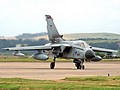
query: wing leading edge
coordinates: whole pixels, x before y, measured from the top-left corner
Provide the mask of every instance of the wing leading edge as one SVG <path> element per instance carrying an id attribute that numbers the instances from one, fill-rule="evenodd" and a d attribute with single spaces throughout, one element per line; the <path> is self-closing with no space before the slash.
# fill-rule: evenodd
<path id="1" fill-rule="evenodd" d="M 20 47 L 16 47 L 6 48 L 2 48 L 5 50 L 18 51 L 23 51 L 36 50 L 51 50 L 51 46 L 47 46 L 43 45 L 44 46 L 32 46 Z"/>
<path id="2" fill-rule="evenodd" d="M 37 50 L 52 50 L 52 48 L 61 47 L 62 46 L 67 47 L 71 47 L 71 45 L 67 44 L 46 44 L 48 45 L 38 46 L 33 46 L 19 47 L 15 47 L 7 48 L 3 48 L 4 50 L 17 51 L 24 51 Z"/>
<path id="3" fill-rule="evenodd" d="M 104 48 L 92 47 L 92 50 L 96 52 L 100 52 L 113 53 L 117 53 L 117 50 L 106 49 Z"/>

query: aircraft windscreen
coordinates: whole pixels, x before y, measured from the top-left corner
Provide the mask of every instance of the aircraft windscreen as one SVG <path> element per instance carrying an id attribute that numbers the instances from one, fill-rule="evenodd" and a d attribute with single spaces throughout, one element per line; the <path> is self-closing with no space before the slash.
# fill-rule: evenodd
<path id="1" fill-rule="evenodd" d="M 84 48 L 88 48 L 89 46 L 86 42 L 82 41 L 79 41 L 75 42 L 75 44 Z"/>
<path id="2" fill-rule="evenodd" d="M 84 43 L 80 43 L 80 46 L 84 48 L 85 48 L 85 44 Z"/>

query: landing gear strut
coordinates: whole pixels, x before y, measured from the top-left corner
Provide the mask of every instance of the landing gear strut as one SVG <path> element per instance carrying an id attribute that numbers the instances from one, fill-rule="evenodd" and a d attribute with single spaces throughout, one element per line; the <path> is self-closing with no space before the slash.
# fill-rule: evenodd
<path id="1" fill-rule="evenodd" d="M 54 57 L 53 62 L 50 63 L 50 69 L 54 69 L 55 65 L 55 61 L 56 57 L 55 59 Z"/>
<path id="2" fill-rule="evenodd" d="M 74 62 L 76 67 L 78 68 L 76 69 L 85 69 L 85 66 L 83 64 L 84 60 L 80 60 L 74 59 L 73 63 Z"/>

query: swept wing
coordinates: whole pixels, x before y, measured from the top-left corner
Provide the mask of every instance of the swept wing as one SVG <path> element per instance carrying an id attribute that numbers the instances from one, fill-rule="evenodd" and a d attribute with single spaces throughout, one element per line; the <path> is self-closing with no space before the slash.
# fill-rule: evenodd
<path id="1" fill-rule="evenodd" d="M 114 53 L 115 52 L 116 54 L 117 50 L 106 49 L 104 48 L 92 47 L 92 50 L 96 52 L 103 52 L 110 53 Z"/>
<path id="2" fill-rule="evenodd" d="M 38 46 L 33 46 L 19 47 L 14 47 L 6 48 L 2 48 L 5 50 L 18 51 L 23 51 L 36 50 L 52 50 L 52 48 L 61 47 L 61 46 L 64 47 L 72 47 L 68 44 L 46 44 L 48 45 Z"/>

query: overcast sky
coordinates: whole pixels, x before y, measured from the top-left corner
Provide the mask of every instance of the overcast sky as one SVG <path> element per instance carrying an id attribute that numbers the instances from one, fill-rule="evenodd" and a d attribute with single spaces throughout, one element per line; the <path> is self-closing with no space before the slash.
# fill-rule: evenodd
<path id="1" fill-rule="evenodd" d="M 116 33 L 120 34 L 120 0 L 0 0 L 0 36 L 13 36 L 24 33 L 32 33 L 47 32 L 46 27 L 45 15 L 47 14 L 52 16 L 59 32 L 63 34 L 64 33 L 90 33 L 103 32 Z"/>

